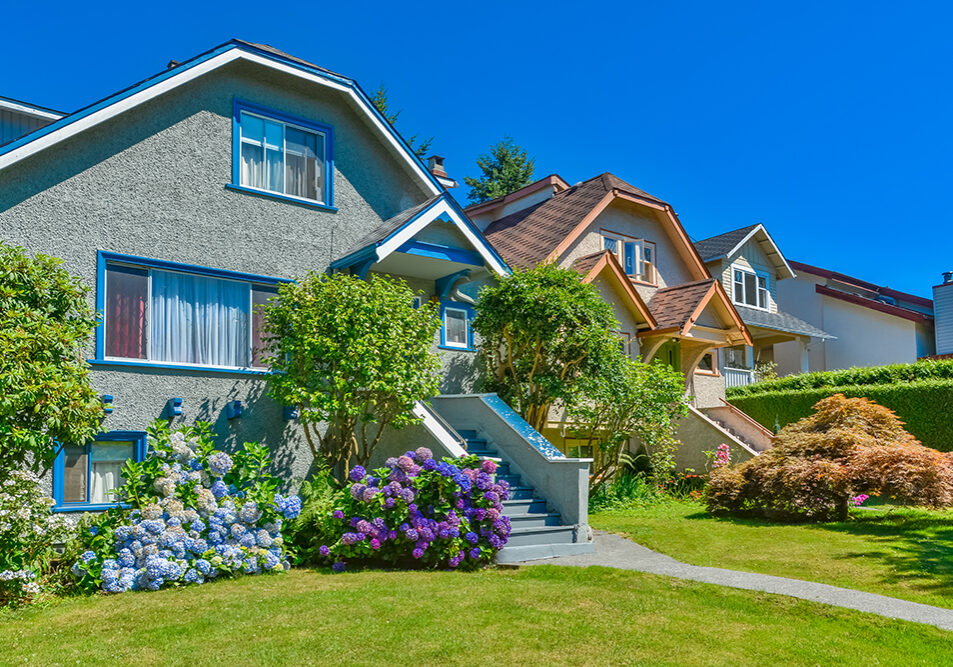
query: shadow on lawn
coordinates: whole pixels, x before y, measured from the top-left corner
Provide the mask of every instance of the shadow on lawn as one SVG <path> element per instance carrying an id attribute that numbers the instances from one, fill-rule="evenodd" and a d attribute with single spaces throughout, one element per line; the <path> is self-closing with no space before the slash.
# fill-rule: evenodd
<path id="1" fill-rule="evenodd" d="M 891 575 L 882 578 L 886 582 L 903 581 L 925 593 L 937 593 L 948 597 L 953 589 L 953 511 L 942 514 L 910 509 L 883 510 L 879 509 L 866 509 L 853 512 L 850 521 L 812 524 L 782 524 L 761 518 L 745 517 L 715 517 L 703 511 L 684 516 L 689 520 L 728 522 L 738 526 L 753 527 L 790 525 L 806 531 L 835 532 L 862 537 L 871 548 L 842 555 L 837 558 L 845 560 L 859 559 L 878 560 L 890 568 Z"/>

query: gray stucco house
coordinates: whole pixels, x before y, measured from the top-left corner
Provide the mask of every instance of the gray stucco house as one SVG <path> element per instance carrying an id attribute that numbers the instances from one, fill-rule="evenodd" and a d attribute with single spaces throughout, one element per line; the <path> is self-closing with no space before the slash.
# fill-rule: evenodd
<path id="1" fill-rule="evenodd" d="M 591 549 L 586 516 L 587 460 L 565 458 L 494 397 L 462 393 L 472 390 L 474 343 L 469 323 L 479 287 L 510 270 L 444 187 L 452 184 L 441 169 L 429 170 L 385 121 L 355 81 L 267 46 L 232 40 L 71 114 L 47 118 L 0 148 L 0 239 L 63 258 L 66 268 L 89 285 L 102 321 L 89 354 L 94 384 L 112 409 L 94 443 L 67 443 L 47 481 L 58 511 L 86 511 L 106 508 L 123 459 L 143 456 L 148 446 L 144 428 L 158 417 L 176 422 L 211 421 L 226 448 L 248 440 L 269 445 L 279 469 L 288 479 L 305 477 L 312 460 L 292 411 L 265 396 L 259 359 L 260 319 L 255 307 L 274 293 L 277 284 L 314 271 L 349 271 L 361 276 L 376 272 L 404 278 L 425 299 L 439 301 L 443 325 L 437 345 L 444 360 L 443 394 L 430 405 L 418 405 L 421 426 L 389 434 L 383 452 L 424 445 L 458 456 L 467 448 L 503 459 L 502 473 L 515 487 L 508 511 L 515 521 L 509 557 L 522 558 Z"/>

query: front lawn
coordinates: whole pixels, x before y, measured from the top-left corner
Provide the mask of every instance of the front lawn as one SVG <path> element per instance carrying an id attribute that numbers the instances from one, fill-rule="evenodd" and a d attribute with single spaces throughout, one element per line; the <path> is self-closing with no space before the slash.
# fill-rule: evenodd
<path id="1" fill-rule="evenodd" d="M 630 664 L 667 665 L 856 664 L 860 655 L 866 664 L 936 664 L 953 660 L 950 632 L 798 600 L 610 569 L 539 566 L 515 570 L 492 570 L 471 574 L 447 572 L 363 572 L 332 575 L 320 571 L 296 570 L 287 575 L 252 577 L 188 588 L 67 600 L 53 606 L 0 614 L 0 661 L 4 664 L 351 664 Z"/>
<path id="2" fill-rule="evenodd" d="M 690 564 L 725 568 L 783 576 L 837 585 L 953 609 L 953 511 L 932 512 L 923 510 L 878 508 L 852 510 L 851 521 L 814 524 L 780 524 L 762 520 L 712 517 L 696 502 L 673 502 L 643 508 L 594 514 L 589 517 L 591 525 L 629 538 L 645 546 Z"/>

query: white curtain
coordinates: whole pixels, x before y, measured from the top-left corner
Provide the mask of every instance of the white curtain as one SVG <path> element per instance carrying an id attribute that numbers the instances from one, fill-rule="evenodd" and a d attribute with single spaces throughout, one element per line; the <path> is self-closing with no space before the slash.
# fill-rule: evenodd
<path id="1" fill-rule="evenodd" d="M 113 491 L 123 484 L 121 470 L 125 461 L 134 458 L 133 444 L 126 442 L 94 442 L 91 447 L 90 486 L 89 503 L 106 503 L 115 502 Z"/>
<path id="2" fill-rule="evenodd" d="M 152 270 L 152 330 L 150 360 L 220 366 L 245 367 L 249 366 L 250 340 L 250 285 L 246 283 L 164 271 Z"/>

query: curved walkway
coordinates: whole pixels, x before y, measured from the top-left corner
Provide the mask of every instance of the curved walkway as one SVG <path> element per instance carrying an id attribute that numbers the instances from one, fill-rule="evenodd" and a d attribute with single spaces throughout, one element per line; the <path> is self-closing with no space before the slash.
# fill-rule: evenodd
<path id="1" fill-rule="evenodd" d="M 532 565 L 545 564 L 571 566 L 602 566 L 637 571 L 724 586 L 789 596 L 902 620 L 932 625 L 947 630 L 953 630 L 953 610 L 912 602 L 875 594 L 818 583 L 762 574 L 685 564 L 626 539 L 603 531 L 594 531 L 596 553 L 523 562 L 518 565 Z"/>

